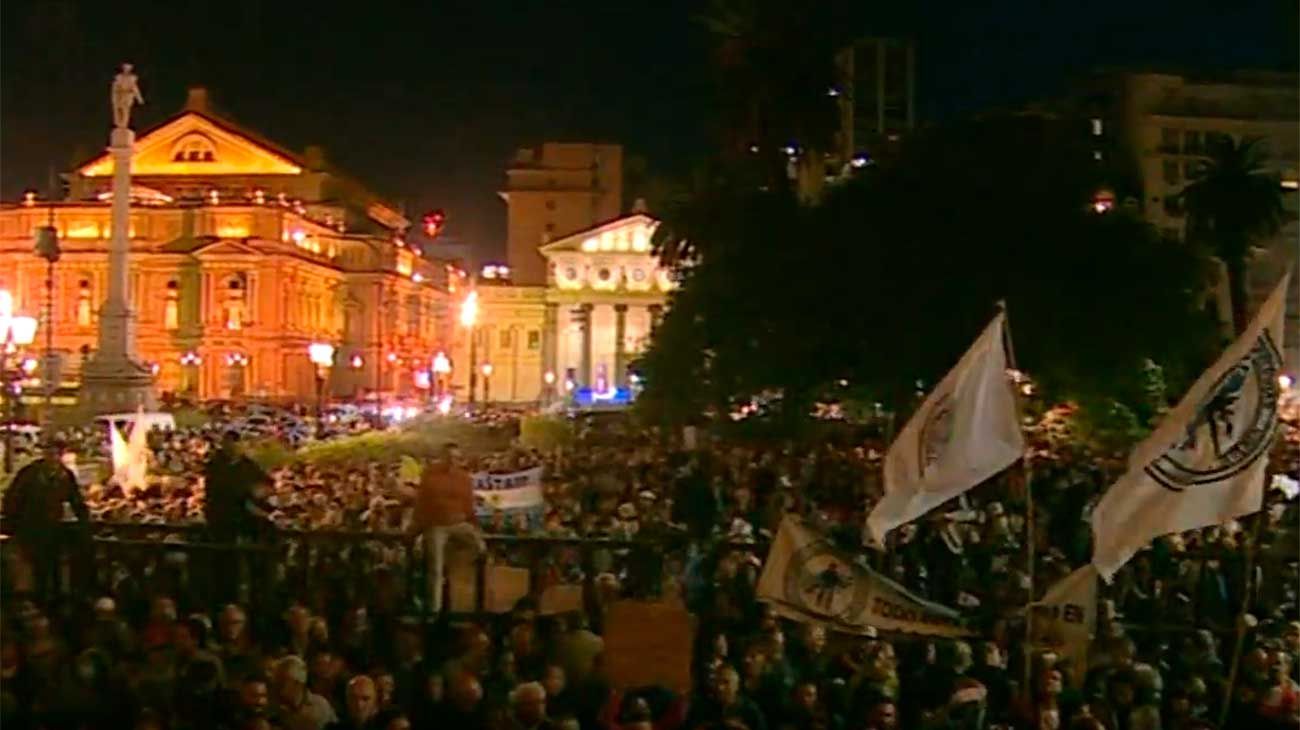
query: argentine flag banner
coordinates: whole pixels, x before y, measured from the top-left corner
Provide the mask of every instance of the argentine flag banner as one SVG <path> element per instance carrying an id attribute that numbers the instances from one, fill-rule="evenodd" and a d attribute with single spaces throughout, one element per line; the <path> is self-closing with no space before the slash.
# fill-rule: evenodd
<path id="1" fill-rule="evenodd" d="M 1261 509 L 1268 456 L 1278 430 L 1285 300 L 1289 276 L 1282 279 L 1244 332 L 1200 378 L 1147 439 L 1137 446 L 1130 458 L 1128 471 L 1107 491 L 1093 512 L 1094 564 L 1107 582 L 1138 551 L 1159 536 L 1223 523 Z"/>

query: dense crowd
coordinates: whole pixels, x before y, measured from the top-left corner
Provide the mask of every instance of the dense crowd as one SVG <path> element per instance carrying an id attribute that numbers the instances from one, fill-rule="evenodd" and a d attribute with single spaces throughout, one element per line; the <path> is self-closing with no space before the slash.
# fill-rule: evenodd
<path id="1" fill-rule="evenodd" d="M 410 542 L 411 486 L 397 463 L 275 468 L 258 499 L 271 526 L 238 576 L 242 591 L 214 592 L 208 584 L 211 554 L 94 550 L 94 565 L 80 573 L 69 566 L 70 591 L 30 591 L 7 582 L 3 613 L 0 721 L 6 727 L 297 728 L 680 728 L 878 730 L 897 728 L 1155 729 L 1300 727 L 1297 501 L 1288 490 L 1270 489 L 1264 513 L 1227 525 L 1164 538 L 1135 558 L 1103 592 L 1096 635 L 1081 677 L 1066 657 L 1050 650 L 1024 651 L 1022 606 L 1090 556 L 1089 511 L 1121 463 L 1039 438 L 1031 471 L 1014 469 L 897 534 L 886 552 L 867 554 L 871 564 L 924 597 L 962 610 L 981 638 L 962 642 L 901 635 L 844 636 L 782 618 L 754 597 L 767 545 L 784 515 L 798 513 L 857 551 L 865 513 L 880 494 L 881 439 L 825 439 L 813 446 L 702 444 L 690 451 L 611 421 L 591 426 L 568 448 L 544 454 L 519 448 L 468 460 L 466 470 L 504 472 L 543 466 L 546 508 L 536 526 L 498 513 L 483 518 L 485 533 L 529 538 L 490 541 L 488 563 L 529 567 L 535 586 L 580 582 L 587 586 L 582 609 L 547 614 L 533 597 L 520 600 L 508 613 L 431 616 L 420 593 L 421 541 Z M 697 618 L 690 687 L 613 687 L 603 652 L 604 608 L 620 596 L 680 603 Z M 138 523 L 202 523 L 204 515 L 203 465 L 222 434 L 212 429 L 154 437 L 155 480 L 141 493 L 98 484 L 85 489 L 86 517 Z M 314 542 L 282 529 L 393 533 L 384 541 Z M 1289 436 L 1274 458 L 1276 472 L 1295 474 L 1296 444 Z M 1026 562 L 1030 525 L 1026 477 L 1032 478 L 1035 569 Z M 1247 609 L 1238 671 L 1230 678 L 1242 606 Z"/>

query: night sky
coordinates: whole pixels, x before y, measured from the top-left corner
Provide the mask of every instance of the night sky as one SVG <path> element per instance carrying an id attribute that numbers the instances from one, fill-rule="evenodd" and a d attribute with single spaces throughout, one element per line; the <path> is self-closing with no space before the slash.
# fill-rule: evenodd
<path id="1" fill-rule="evenodd" d="M 655 174 L 678 174 L 709 149 L 713 135 L 707 37 L 691 17 L 704 3 L 679 0 L 632 2 L 531 1 L 294 3 L 178 0 L 167 2 L 4 0 L 0 5 L 0 196 L 15 201 L 26 188 L 46 189 L 50 170 L 63 171 L 101 150 L 109 127 L 108 86 L 119 62 L 135 62 L 147 104 L 135 112 L 137 130 L 179 111 L 189 86 L 206 85 L 220 112 L 296 150 L 318 143 L 339 166 L 405 207 L 411 216 L 437 206 L 449 211 L 450 235 L 490 252 L 503 249 L 504 206 L 495 194 L 514 148 L 546 139 L 620 141 Z M 921 0 L 878 17 L 863 35 L 907 33 L 918 39 L 918 102 L 923 122 L 992 107 L 1060 94 L 1069 79 L 1098 65 L 1295 69 L 1296 0 L 1131 0 L 1120 2 Z"/>

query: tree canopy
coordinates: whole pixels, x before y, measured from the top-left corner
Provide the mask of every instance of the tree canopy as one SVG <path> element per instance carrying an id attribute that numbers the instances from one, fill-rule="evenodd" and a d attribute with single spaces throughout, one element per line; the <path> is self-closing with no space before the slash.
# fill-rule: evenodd
<path id="1" fill-rule="evenodd" d="M 1006 300 L 1018 365 L 1032 374 L 1050 397 L 1088 402 L 1142 402 L 1142 365 L 1148 359 L 1160 364 L 1175 388 L 1194 376 L 1217 342 L 1213 321 L 1200 304 L 1206 267 L 1192 249 L 1162 238 L 1133 212 L 1118 208 L 1099 215 L 1089 203 L 1108 172 L 1097 166 L 1083 142 L 1057 122 L 1037 117 L 1005 116 L 956 124 L 915 135 L 888 167 L 872 167 L 812 205 L 801 204 L 789 190 L 757 187 L 715 173 L 664 215 L 660 243 L 686 240 L 694 264 L 681 270 L 683 284 L 640 367 L 648 382 L 642 405 L 653 417 L 676 421 L 711 406 L 721 412 L 762 392 L 780 392 L 791 417 L 801 416 L 824 388 L 843 380 L 889 406 L 901 407 L 950 368 L 991 316 L 998 300 Z"/>

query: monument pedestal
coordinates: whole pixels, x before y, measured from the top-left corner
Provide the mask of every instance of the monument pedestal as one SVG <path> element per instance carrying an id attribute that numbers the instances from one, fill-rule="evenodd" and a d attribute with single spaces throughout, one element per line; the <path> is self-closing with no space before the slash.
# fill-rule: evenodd
<path id="1" fill-rule="evenodd" d="M 86 414 L 91 416 L 109 413 L 134 412 L 139 406 L 148 411 L 156 410 L 157 406 L 153 385 L 154 381 L 152 373 L 143 365 L 123 358 L 112 359 L 95 355 L 83 368 L 79 403 Z"/>
<path id="2" fill-rule="evenodd" d="M 156 410 L 152 373 L 134 357 L 134 315 L 128 303 L 128 275 L 131 160 L 135 135 L 129 128 L 117 127 L 112 132 L 110 149 L 114 162 L 112 197 L 111 237 L 109 247 L 108 295 L 100 310 L 98 348 L 83 369 L 80 405 L 88 415 L 128 411 L 143 407 L 147 410 Z"/>

